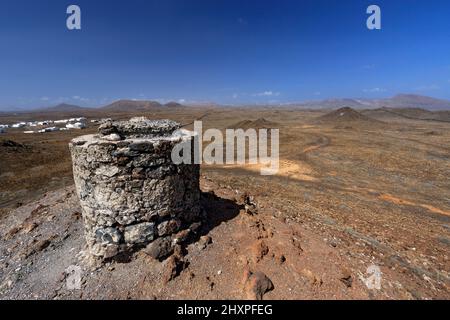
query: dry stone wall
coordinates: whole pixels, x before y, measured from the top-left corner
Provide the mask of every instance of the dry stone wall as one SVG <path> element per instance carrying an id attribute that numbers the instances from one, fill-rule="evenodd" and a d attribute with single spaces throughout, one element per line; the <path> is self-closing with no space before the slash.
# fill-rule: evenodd
<path id="1" fill-rule="evenodd" d="M 114 257 L 118 253 L 143 247 L 157 239 L 170 245 L 178 240 L 176 235 L 196 224 L 200 217 L 199 165 L 189 164 L 174 164 L 171 159 L 171 153 L 174 146 L 182 141 L 193 143 L 193 133 L 186 130 L 179 130 L 180 124 L 169 120 L 150 121 L 144 118 L 135 118 L 128 121 L 106 122 L 99 127 L 99 134 L 82 136 L 72 140 L 69 146 L 72 155 L 74 178 L 83 213 L 86 241 L 91 255 L 103 259 Z"/>

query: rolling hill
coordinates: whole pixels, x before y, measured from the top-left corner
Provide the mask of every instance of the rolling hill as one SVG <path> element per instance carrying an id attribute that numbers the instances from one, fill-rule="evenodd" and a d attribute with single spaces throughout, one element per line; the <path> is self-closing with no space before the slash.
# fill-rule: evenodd
<path id="1" fill-rule="evenodd" d="M 63 103 L 55 106 L 44 108 L 39 109 L 33 111 L 44 112 L 76 112 L 90 109 L 88 108 L 82 107 L 75 105 Z"/>
<path id="2" fill-rule="evenodd" d="M 344 107 L 339 109 L 318 117 L 315 121 L 315 123 L 326 124 L 340 124 L 347 123 L 364 122 L 368 122 L 372 121 L 379 122 L 372 119 L 349 107 Z"/>
<path id="3" fill-rule="evenodd" d="M 391 108 L 417 108 L 431 110 L 450 110 L 450 101 L 424 96 L 409 94 L 400 94 L 385 100 L 385 105 Z"/>
<path id="4" fill-rule="evenodd" d="M 405 108 L 422 109 L 433 111 L 446 110 L 450 110 L 450 101 L 425 96 L 410 94 L 399 94 L 390 98 L 378 99 L 352 99 L 346 98 L 330 99 L 305 102 L 294 104 L 292 104 L 293 107 L 319 109 L 335 109 L 343 107 L 349 107 L 355 109 L 368 109 L 387 108 L 396 109 L 400 108 L 405 109 Z"/>
<path id="5" fill-rule="evenodd" d="M 256 120 L 243 120 L 236 123 L 230 127 L 228 128 L 233 129 L 241 129 L 245 130 L 250 129 L 267 129 L 278 128 L 279 124 L 278 123 L 267 120 L 264 118 L 259 118 Z"/>
<path id="6" fill-rule="evenodd" d="M 107 105 L 99 108 L 99 110 L 108 111 L 115 111 L 113 112 L 122 111 L 147 111 L 155 108 L 159 108 L 163 106 L 159 103 L 155 101 L 133 100 L 119 100 Z"/>
<path id="7" fill-rule="evenodd" d="M 173 109 L 178 108 L 184 108 L 185 106 L 179 103 L 175 102 L 171 102 L 164 104 L 162 104 L 156 101 L 136 100 L 119 100 L 98 109 L 100 110 L 107 111 L 112 112 L 110 111 L 117 112 L 126 112 L 147 111 L 157 109 L 165 108 L 169 108 Z"/>

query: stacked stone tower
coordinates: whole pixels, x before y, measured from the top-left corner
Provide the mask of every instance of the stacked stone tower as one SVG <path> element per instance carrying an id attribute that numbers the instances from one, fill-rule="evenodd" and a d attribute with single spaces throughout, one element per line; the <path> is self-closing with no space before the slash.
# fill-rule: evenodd
<path id="1" fill-rule="evenodd" d="M 110 121 L 99 126 L 99 134 L 82 136 L 72 140 L 69 146 L 72 155 L 74 179 L 82 210 L 85 229 L 85 238 L 91 255 L 102 259 L 111 258 L 121 252 L 133 250 L 147 245 L 158 238 L 170 239 L 177 233 L 181 232 L 200 219 L 199 165 L 191 164 L 174 164 L 171 158 L 172 148 L 179 143 L 193 143 L 194 137 L 192 132 L 181 129 L 178 123 L 168 120 L 151 121 L 144 118 L 134 118 L 129 121 Z"/>

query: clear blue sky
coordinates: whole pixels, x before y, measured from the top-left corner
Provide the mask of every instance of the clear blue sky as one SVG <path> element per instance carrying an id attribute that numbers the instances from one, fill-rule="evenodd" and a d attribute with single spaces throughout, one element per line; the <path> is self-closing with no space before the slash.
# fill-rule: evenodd
<path id="1" fill-rule="evenodd" d="M 303 1 L 205 0 L 112 1 L 100 0 L 0 0 L 0 108 L 41 106 L 65 102 L 91 106 L 107 103 L 118 98 L 193 101 L 212 101 L 223 103 L 283 102 L 340 97 L 382 97 L 402 93 L 415 93 L 450 99 L 450 1 L 392 0 L 388 1 L 314 0 Z M 378 4 L 382 10 L 382 31 L 369 31 L 366 27 L 366 7 L 371 4 Z M 69 31 L 66 27 L 66 7 L 71 4 L 80 5 L 82 12 L 82 31 Z"/>

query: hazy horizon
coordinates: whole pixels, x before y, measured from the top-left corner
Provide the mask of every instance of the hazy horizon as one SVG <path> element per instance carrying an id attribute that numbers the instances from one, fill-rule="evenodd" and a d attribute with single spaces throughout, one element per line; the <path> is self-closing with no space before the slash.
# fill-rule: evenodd
<path id="1" fill-rule="evenodd" d="M 431 110 L 450 110 L 450 100 L 437 98 L 436 97 L 419 95 L 407 93 L 399 93 L 391 96 L 377 98 L 345 97 L 333 98 L 333 97 L 321 99 L 298 101 L 290 101 L 282 103 L 252 103 L 230 104 L 222 104 L 211 101 L 184 101 L 168 100 L 146 99 L 135 99 L 121 98 L 107 102 L 108 103 L 97 105 L 85 105 L 66 102 L 62 102 L 55 104 L 35 106 L 10 108 L 11 109 L 0 110 L 0 112 L 23 112 L 49 109 L 61 106 L 71 106 L 92 109 L 98 109 L 120 101 L 147 102 L 156 102 L 162 105 L 173 103 L 177 103 L 188 106 L 203 106 L 214 105 L 224 107 L 231 107 L 274 106 L 283 106 L 296 105 L 313 109 L 327 108 L 326 103 L 334 102 L 338 104 L 333 108 L 347 107 L 345 101 L 361 102 L 360 108 L 365 107 L 371 109 L 383 106 L 382 102 L 387 102 L 397 99 L 403 99 L 406 97 L 410 97 L 413 99 L 431 99 L 437 102 L 449 103 L 447 108 L 433 108 L 433 106 L 418 106 L 412 103 L 411 108 L 418 107 Z M 417 101 L 417 103 L 423 103 L 423 101 Z M 385 106 L 391 107 L 389 103 Z"/>

